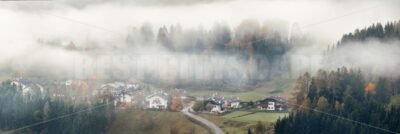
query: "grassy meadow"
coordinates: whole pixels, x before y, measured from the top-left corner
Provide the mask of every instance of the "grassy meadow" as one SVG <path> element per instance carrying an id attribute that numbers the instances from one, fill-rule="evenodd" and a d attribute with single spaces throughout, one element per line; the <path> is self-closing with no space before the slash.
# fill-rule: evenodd
<path id="1" fill-rule="evenodd" d="M 288 115 L 288 113 L 283 113 L 261 112 L 256 112 L 240 111 L 236 111 L 222 116 L 217 115 L 203 114 L 199 115 L 211 121 L 224 130 L 224 132 L 231 134 L 240 134 L 247 133 L 248 128 L 252 128 L 254 133 L 254 126 L 258 123 L 256 122 L 260 121 L 266 126 L 269 131 L 273 131 L 273 126 L 275 122 L 279 117 L 283 117 Z"/>
<path id="2" fill-rule="evenodd" d="M 259 84 L 254 90 L 248 91 L 243 91 L 237 92 L 227 91 L 207 90 L 197 89 L 191 90 L 189 91 L 189 95 L 194 96 L 208 96 L 214 94 L 212 93 L 217 93 L 220 95 L 228 97 L 231 96 L 239 97 L 242 101 L 254 101 L 259 100 L 271 95 L 279 95 L 285 97 L 289 96 L 290 95 L 290 91 L 293 87 L 295 80 L 293 79 L 283 78 L 279 78 L 263 83 Z"/>
<path id="3" fill-rule="evenodd" d="M 183 114 L 179 112 L 157 111 L 152 111 L 134 110 L 128 109 L 126 110 L 122 110 L 117 113 L 117 117 L 111 125 L 108 131 L 109 134 L 115 134 L 113 133 L 124 134 L 150 134 L 148 133 L 155 134 L 169 134 L 173 131 L 177 133 L 187 133 L 204 134 L 208 134 L 208 131 L 200 126 L 189 121 Z"/>

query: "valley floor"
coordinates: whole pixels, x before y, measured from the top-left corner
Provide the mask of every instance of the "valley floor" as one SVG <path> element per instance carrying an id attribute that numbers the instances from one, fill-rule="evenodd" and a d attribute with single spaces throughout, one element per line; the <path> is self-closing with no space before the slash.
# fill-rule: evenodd
<path id="1" fill-rule="evenodd" d="M 117 113 L 116 118 L 110 127 L 108 133 L 111 134 L 168 134 L 172 133 L 179 134 L 208 134 L 208 131 L 202 127 L 189 121 L 181 112 L 156 111 L 135 110 L 130 109 L 121 110 Z"/>
<path id="2" fill-rule="evenodd" d="M 212 122 L 222 128 L 225 133 L 234 134 L 240 134 L 247 133 L 247 132 L 250 127 L 254 133 L 254 128 L 256 125 L 258 121 L 262 122 L 266 127 L 268 131 L 272 133 L 274 124 L 278 118 L 281 118 L 288 115 L 288 113 L 282 113 L 260 112 L 254 112 L 240 111 L 236 111 L 222 116 L 216 115 L 204 114 L 200 114 L 200 116 Z"/>

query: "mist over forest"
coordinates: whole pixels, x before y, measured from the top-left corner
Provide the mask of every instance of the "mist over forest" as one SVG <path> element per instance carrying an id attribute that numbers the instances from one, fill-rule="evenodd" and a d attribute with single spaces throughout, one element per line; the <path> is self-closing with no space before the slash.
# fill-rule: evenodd
<path id="1" fill-rule="evenodd" d="M 251 89 L 261 81 L 266 81 L 279 77 L 295 77 L 307 71 L 314 72 L 322 68 L 334 69 L 343 66 L 356 67 L 365 67 L 363 53 L 375 48 L 358 49 L 360 54 L 352 55 L 344 49 L 340 52 L 336 51 L 333 55 L 339 55 L 334 62 L 326 63 L 323 52 L 330 47 L 334 47 L 342 34 L 351 31 L 355 28 L 361 28 L 376 22 L 376 18 L 369 18 L 370 15 L 378 12 L 389 12 L 379 18 L 387 22 L 396 21 L 391 19 L 397 9 L 390 6 L 394 4 L 372 2 L 359 5 L 363 11 L 352 17 L 344 17 L 340 23 L 348 23 L 349 28 L 339 28 L 346 31 L 338 31 L 336 27 L 344 25 L 320 21 L 328 18 L 323 15 L 315 13 L 303 17 L 312 19 L 297 19 L 295 12 L 310 13 L 305 7 L 324 11 L 329 14 L 340 15 L 354 10 L 345 9 L 341 12 L 333 13 L 330 9 L 341 7 L 347 7 L 353 5 L 356 1 L 345 2 L 341 4 L 324 1 L 313 3 L 304 0 L 300 6 L 295 6 L 292 1 L 275 2 L 271 1 L 259 1 L 248 3 L 241 1 L 160 1 L 119 1 L 115 2 L 97 1 L 69 1 L 14 3 L 2 3 L 1 13 L 10 20 L 19 20 L 17 24 L 7 20 L 1 29 L 11 29 L 1 33 L 5 38 L 1 44 L 14 44 L 12 48 L 7 45 L 2 45 L 1 73 L 4 77 L 13 76 L 38 77 L 52 79 L 86 79 L 94 77 L 107 81 L 129 79 L 144 81 L 159 85 L 184 87 L 208 85 L 210 89 L 217 89 L 221 88 L 235 90 Z M 379 74 L 387 74 L 385 67 L 391 67 L 398 64 L 374 66 L 373 72 Z M 237 14 L 235 10 L 240 9 L 240 4 L 246 4 L 246 7 L 253 7 L 255 11 L 247 11 Z M 272 4 L 276 6 L 265 9 L 256 4 Z M 325 10 L 306 5 L 319 5 L 329 7 Z M 252 16 L 260 10 L 265 10 L 263 15 Z M 376 62 L 383 61 L 377 52 Z M 398 48 L 380 48 L 394 51 Z M 372 41 L 368 44 L 377 44 L 382 43 Z M 388 56 L 394 58 L 399 57 L 395 54 Z M 381 10 L 383 5 L 389 10 Z M 397 44 L 396 40 L 392 40 L 391 44 Z M 227 9 L 223 13 L 219 8 Z M 181 15 L 175 17 L 176 12 Z M 235 16 L 233 20 L 228 17 Z M 395 0 L 388 3 L 396 3 Z M 113 16 L 113 20 L 107 18 Z M 352 57 L 351 61 L 346 57 Z M 343 21 L 347 19 L 353 21 Z"/>
<path id="2" fill-rule="evenodd" d="M 32 0 L 0 0 L 0 133 L 60 134 L 83 133 L 167 133 L 171 134 L 188 133 L 247 133 L 266 134 L 303 133 L 307 134 L 324 133 L 372 133 L 399 133 L 400 117 L 400 15 L 399 0 L 371 0 L 241 0 L 114 0 Z"/>
<path id="3" fill-rule="evenodd" d="M 335 69 L 345 66 L 350 68 L 361 69 L 370 74 L 381 76 L 397 73 L 395 69 L 399 64 L 395 61 L 400 56 L 396 53 L 399 48 L 397 34 L 388 35 L 390 40 L 380 41 L 383 35 L 365 35 L 361 41 L 355 40 L 352 34 L 343 36 L 341 41 L 317 49 L 315 39 L 301 32 L 301 28 L 296 24 L 290 25 L 281 21 L 266 21 L 262 23 L 256 20 L 243 20 L 238 26 L 231 28 L 227 23 L 216 23 L 209 30 L 201 27 L 184 29 L 180 24 L 154 28 L 151 23 L 145 23 L 139 27 L 130 27 L 125 34 L 121 35 L 121 39 L 109 44 L 92 39 L 88 37 L 82 41 L 59 37 L 55 38 L 39 37 L 30 46 L 20 50 L 15 47 L 16 56 L 2 60 L 3 75 L 18 77 L 38 77 L 48 79 L 87 79 L 95 77 L 96 79 L 108 81 L 131 79 L 164 86 L 191 87 L 201 86 L 211 89 L 244 90 L 251 89 L 260 82 L 282 77 L 293 78 L 307 71 L 312 73 L 320 69 Z M 393 28 L 385 28 L 398 30 L 398 22 L 391 22 Z M 362 30 L 361 34 L 356 30 L 355 37 L 360 35 L 366 30 Z M 23 53 L 24 49 L 29 49 L 29 53 Z M 380 29 L 384 29 L 379 22 Z M 391 62 L 386 62 L 387 57 Z"/>

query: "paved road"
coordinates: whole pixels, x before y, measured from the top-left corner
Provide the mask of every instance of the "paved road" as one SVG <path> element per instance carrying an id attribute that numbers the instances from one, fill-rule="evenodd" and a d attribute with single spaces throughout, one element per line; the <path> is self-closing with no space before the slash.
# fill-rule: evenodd
<path id="1" fill-rule="evenodd" d="M 193 111 L 191 107 L 194 105 L 192 104 L 189 106 L 184 108 L 181 112 L 187 116 L 187 117 L 192 119 L 196 121 L 196 123 L 200 123 L 200 125 L 208 128 L 212 133 L 217 134 L 224 134 L 224 133 L 221 128 L 220 128 L 213 123 L 199 116 L 195 115 L 189 112 L 192 111 Z"/>

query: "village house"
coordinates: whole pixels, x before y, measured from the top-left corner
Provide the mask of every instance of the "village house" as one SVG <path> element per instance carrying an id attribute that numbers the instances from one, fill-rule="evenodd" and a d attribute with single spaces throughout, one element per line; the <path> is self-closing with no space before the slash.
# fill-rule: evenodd
<path id="1" fill-rule="evenodd" d="M 101 92 L 109 92 L 115 96 L 118 96 L 116 95 L 120 94 L 121 91 L 125 89 L 125 84 L 121 82 L 112 82 L 114 83 L 109 83 L 101 85 L 100 88 Z"/>
<path id="2" fill-rule="evenodd" d="M 211 108 L 210 112 L 215 113 L 223 113 L 224 111 L 222 107 L 223 106 L 219 104 L 215 104 L 214 106 L 213 104 L 212 110 Z"/>
<path id="3" fill-rule="evenodd" d="M 204 105 L 207 111 L 211 112 L 212 113 L 221 113 L 225 112 L 226 109 L 225 109 L 227 105 L 226 106 L 226 101 L 225 101 L 223 96 L 219 96 L 215 94 L 213 96 L 209 97 L 205 97 L 204 100 Z"/>
<path id="4" fill-rule="evenodd" d="M 275 111 L 281 111 L 288 110 L 288 103 L 282 98 L 278 96 L 271 96 L 257 102 L 257 106 L 260 110 Z"/>
<path id="5" fill-rule="evenodd" d="M 205 106 L 207 111 L 209 111 L 213 113 L 221 113 L 238 108 L 240 108 L 240 99 L 237 97 L 230 96 L 230 97 L 219 96 L 218 94 L 214 94 L 210 97 L 204 97 L 204 106 Z"/>
<path id="6" fill-rule="evenodd" d="M 21 79 L 17 78 L 17 79 L 12 80 L 10 84 L 13 86 L 15 86 L 20 92 L 21 90 L 24 97 L 31 89 L 28 85 L 27 87 L 27 83 L 26 80 Z"/>
<path id="7" fill-rule="evenodd" d="M 156 92 L 158 93 L 154 93 L 150 95 L 146 96 L 146 108 L 151 109 L 167 109 L 168 107 L 168 94 L 163 92 Z"/>
<path id="8" fill-rule="evenodd" d="M 17 91 L 21 91 L 25 99 L 31 99 L 32 95 L 37 95 L 41 96 L 42 99 L 44 99 L 46 93 L 45 92 L 44 88 L 39 84 L 33 82 L 27 79 L 19 78 L 15 78 L 17 79 L 12 80 L 10 84 L 10 85 L 14 86 L 19 90 Z M 25 98 L 25 97 L 29 97 L 30 98 Z M 37 93 L 39 94 L 34 94 Z"/>
<path id="9" fill-rule="evenodd" d="M 143 90 L 140 89 L 146 88 L 145 87 L 139 84 L 134 83 L 130 83 L 120 82 L 116 81 L 118 82 L 107 83 L 100 86 L 100 91 L 99 89 L 98 94 L 109 94 L 115 98 L 114 101 L 114 105 L 120 107 L 126 108 L 128 107 L 141 108 L 144 104 L 142 103 L 146 100 L 144 98 L 145 94 Z"/>
<path id="10" fill-rule="evenodd" d="M 224 112 L 223 103 L 224 102 L 212 99 L 208 99 L 204 100 L 204 105 L 207 111 L 211 112 L 212 113 L 222 113 Z"/>
<path id="11" fill-rule="evenodd" d="M 231 96 L 232 97 L 224 97 L 224 107 L 228 109 L 235 109 L 240 108 L 240 101 L 239 97 L 235 97 Z"/>
<path id="12" fill-rule="evenodd" d="M 100 91 L 103 92 L 110 92 L 114 95 L 116 96 L 117 95 L 122 93 L 120 92 L 132 92 L 143 89 L 145 87 L 141 85 L 140 84 L 120 82 L 113 82 L 111 83 L 107 83 L 100 86 Z"/>
<path id="13" fill-rule="evenodd" d="M 132 107 L 132 95 L 126 92 L 123 92 L 119 94 L 117 99 L 114 101 L 117 101 L 117 106 L 126 108 L 131 107 Z"/>

